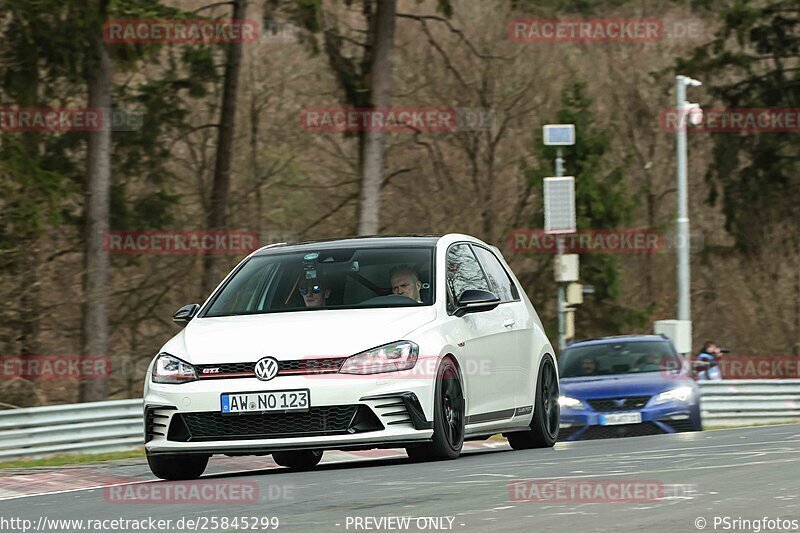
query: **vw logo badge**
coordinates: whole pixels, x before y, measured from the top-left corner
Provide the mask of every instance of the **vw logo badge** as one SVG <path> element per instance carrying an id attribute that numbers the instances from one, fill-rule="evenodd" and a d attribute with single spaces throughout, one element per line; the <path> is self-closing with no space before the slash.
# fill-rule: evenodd
<path id="1" fill-rule="evenodd" d="M 258 379 L 264 381 L 268 381 L 272 379 L 277 375 L 279 367 L 278 366 L 278 361 L 272 357 L 264 357 L 257 362 L 255 366 L 255 374 Z"/>
<path id="2" fill-rule="evenodd" d="M 622 407 L 625 405 L 626 401 L 626 399 L 622 398 L 624 399 L 617 399 L 613 400 L 614 405 L 617 407 Z"/>

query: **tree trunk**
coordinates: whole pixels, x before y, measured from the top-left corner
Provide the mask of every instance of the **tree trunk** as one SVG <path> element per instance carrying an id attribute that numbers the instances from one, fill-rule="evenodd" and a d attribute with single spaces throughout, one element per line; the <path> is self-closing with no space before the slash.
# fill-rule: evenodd
<path id="1" fill-rule="evenodd" d="M 92 38 L 97 54 L 96 61 L 88 75 L 88 107 L 102 112 L 102 119 L 99 130 L 89 133 L 87 157 L 87 179 L 85 193 L 84 304 L 82 319 L 82 357 L 108 356 L 108 294 L 109 258 L 103 247 L 104 237 L 109 229 L 109 216 L 111 169 L 111 133 L 110 114 L 112 98 L 112 65 L 108 50 L 100 32 Z M 98 401 L 108 399 L 108 381 L 106 377 L 94 377 L 81 383 L 80 401 Z"/>
<path id="2" fill-rule="evenodd" d="M 24 314 L 19 324 L 19 352 L 22 357 L 41 355 L 38 338 L 40 329 L 41 301 L 41 293 L 37 270 L 39 266 L 38 259 L 37 240 L 33 239 L 29 244 L 30 248 L 26 251 L 22 259 L 22 271 L 19 275 L 23 281 L 21 289 L 22 293 L 20 299 L 20 309 Z"/>
<path id="3" fill-rule="evenodd" d="M 647 211 L 647 230 L 653 230 L 656 226 L 656 197 L 652 190 L 652 177 L 649 171 L 647 171 L 646 201 Z M 644 258 L 645 266 L 645 288 L 648 299 L 649 297 L 648 305 L 654 304 L 658 301 L 658 297 L 654 294 L 653 263 L 652 254 L 645 254 Z"/>
<path id="4" fill-rule="evenodd" d="M 259 155 L 260 107 L 257 103 L 257 96 L 254 92 L 250 98 L 249 114 L 250 124 L 250 165 L 251 179 L 255 182 L 254 197 L 256 218 L 255 223 L 255 227 L 261 236 L 265 234 L 264 219 L 264 211 L 262 208 L 262 196 L 261 191 L 262 187 L 261 176 L 261 171 L 259 161 Z M 251 69 L 251 76 L 250 83 L 255 87 L 256 85 Z"/>
<path id="5" fill-rule="evenodd" d="M 372 35 L 372 64 L 370 70 L 371 109 L 385 109 L 389 107 L 392 69 L 391 61 L 395 24 L 396 0 L 378 0 Z M 381 131 L 366 131 L 364 138 L 362 157 L 362 174 L 360 195 L 358 235 L 370 235 L 379 233 L 380 196 L 384 170 L 385 147 L 386 133 Z"/>
<path id="6" fill-rule="evenodd" d="M 38 340 L 41 316 L 41 294 L 38 276 L 38 270 L 40 263 L 38 256 L 38 235 L 32 235 L 21 255 L 21 271 L 19 275 L 22 280 L 20 303 L 20 308 L 24 314 L 19 325 L 19 335 L 20 355 L 24 357 L 40 355 L 40 344 Z M 38 92 L 39 82 L 37 65 L 26 65 L 24 74 L 27 79 L 26 85 L 29 90 L 21 102 L 21 107 L 39 107 L 39 99 Z M 40 151 L 39 132 L 25 132 L 23 136 L 23 146 L 29 158 L 33 161 L 38 161 L 40 157 Z"/>
<path id="7" fill-rule="evenodd" d="M 794 296 L 794 304 L 795 326 L 794 342 L 792 349 L 793 355 L 800 358 L 800 267 L 796 267 L 800 262 L 800 235 L 796 235 L 795 238 L 794 248 L 795 256 L 795 273 Z"/>
<path id="8" fill-rule="evenodd" d="M 207 217 L 207 229 L 217 230 L 226 228 L 227 224 L 226 210 L 229 193 L 235 131 L 235 123 L 237 103 L 237 95 L 242 58 L 242 42 L 238 40 L 228 44 L 220 119 L 212 192 Z M 215 287 L 219 281 L 218 266 L 220 257 L 216 254 L 206 254 L 204 258 L 202 289 L 204 295 L 208 295 Z M 247 0 L 233 0 L 233 20 L 245 20 Z"/>

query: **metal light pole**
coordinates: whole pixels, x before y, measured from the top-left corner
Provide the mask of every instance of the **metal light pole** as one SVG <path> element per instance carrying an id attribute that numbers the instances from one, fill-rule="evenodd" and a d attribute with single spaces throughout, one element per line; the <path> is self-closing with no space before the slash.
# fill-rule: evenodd
<path id="1" fill-rule="evenodd" d="M 676 223 L 677 251 L 678 320 L 691 321 L 691 314 L 689 240 L 688 190 L 687 169 L 687 126 L 689 110 L 693 105 L 686 101 L 686 86 L 700 86 L 701 82 L 679 74 L 676 78 L 676 101 L 679 120 L 677 130 L 677 175 L 678 197 L 678 214 Z"/>
<path id="2" fill-rule="evenodd" d="M 564 161 L 561 147 L 575 145 L 575 128 L 573 124 L 550 124 L 543 127 L 543 141 L 546 146 L 556 146 L 555 177 L 544 177 L 545 232 L 556 234 L 555 280 L 557 284 L 558 299 L 557 303 L 558 325 L 558 340 L 559 352 L 565 348 L 568 328 L 566 282 L 578 280 L 578 267 L 577 256 L 573 255 L 568 256 L 564 255 L 564 233 L 576 232 L 574 177 L 564 177 Z M 568 264 L 564 264 L 567 258 L 575 259 Z"/>
<path id="3" fill-rule="evenodd" d="M 566 343 L 566 308 L 565 287 L 565 283 L 558 283 L 557 309 L 558 311 L 558 340 L 559 352 L 564 350 Z M 557 148 L 557 154 L 555 162 L 555 177 L 563 177 L 564 165 L 561 148 Z M 556 261 L 559 261 L 564 252 L 564 240 L 563 235 L 556 235 Z"/>

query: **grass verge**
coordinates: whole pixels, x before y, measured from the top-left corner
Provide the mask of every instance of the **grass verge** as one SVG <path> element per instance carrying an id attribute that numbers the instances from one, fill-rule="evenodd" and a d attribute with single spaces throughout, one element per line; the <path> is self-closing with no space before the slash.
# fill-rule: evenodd
<path id="1" fill-rule="evenodd" d="M 124 459 L 139 458 L 144 458 L 144 448 L 134 450 L 96 454 L 87 454 L 59 455 L 37 459 L 22 459 L 3 462 L 0 462 L 0 470 L 37 467 L 74 465 L 81 464 Z"/>

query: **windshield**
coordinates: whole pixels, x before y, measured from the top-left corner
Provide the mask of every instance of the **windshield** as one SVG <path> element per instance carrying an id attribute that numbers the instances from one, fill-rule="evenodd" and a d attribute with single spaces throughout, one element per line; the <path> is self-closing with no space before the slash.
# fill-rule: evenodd
<path id="1" fill-rule="evenodd" d="M 420 247 L 352 248 L 318 249 L 292 253 L 279 253 L 252 257 L 239 269 L 216 296 L 203 316 L 209 317 L 311 310 L 397 307 L 431 305 L 433 301 L 433 249 Z"/>
<path id="2" fill-rule="evenodd" d="M 656 372 L 677 372 L 681 367 L 680 360 L 669 342 L 657 341 L 640 341 L 636 342 L 613 343 L 567 348 L 559 358 L 559 375 L 564 378 Z"/>

